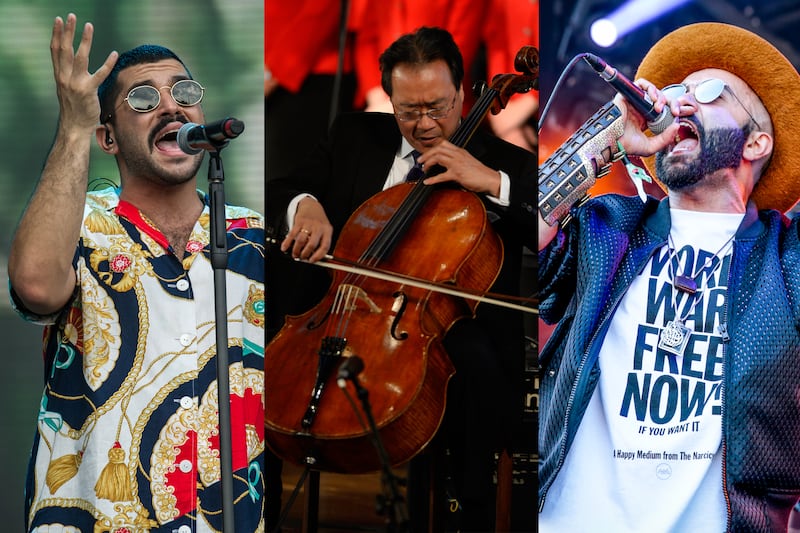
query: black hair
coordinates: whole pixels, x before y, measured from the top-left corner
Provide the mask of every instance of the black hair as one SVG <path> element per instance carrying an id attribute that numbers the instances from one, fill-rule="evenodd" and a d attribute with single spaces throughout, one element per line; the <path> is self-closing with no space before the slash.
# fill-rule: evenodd
<path id="1" fill-rule="evenodd" d="M 394 67 L 401 63 L 424 65 L 439 60 L 444 60 L 450 71 L 456 90 L 460 87 L 464 74 L 463 58 L 460 51 L 451 34 L 446 30 L 436 27 L 421 27 L 412 33 L 401 36 L 394 42 L 381 54 L 379 61 L 381 72 L 381 86 L 390 97 L 392 93 L 391 78 Z"/>
<path id="2" fill-rule="evenodd" d="M 98 97 L 101 109 L 100 118 L 100 123 L 106 123 L 112 117 L 113 103 L 119 90 L 116 85 L 119 74 L 124 69 L 135 65 L 147 63 L 155 63 L 163 60 L 172 59 L 177 60 L 184 68 L 189 78 L 193 79 L 191 73 L 183 62 L 174 52 L 160 45 L 144 44 L 122 53 L 118 58 L 111 72 L 98 88 Z"/>

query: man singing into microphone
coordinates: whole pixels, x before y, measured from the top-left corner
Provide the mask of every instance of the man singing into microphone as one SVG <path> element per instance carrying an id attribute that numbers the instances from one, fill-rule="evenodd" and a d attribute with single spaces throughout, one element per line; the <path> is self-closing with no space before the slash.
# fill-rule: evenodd
<path id="1" fill-rule="evenodd" d="M 60 110 L 56 137 L 35 190 L 14 236 L 8 267 L 13 304 L 25 318 L 45 325 L 44 345 L 45 383 L 26 487 L 25 514 L 28 531 L 221 531 L 222 525 L 217 407 L 222 400 L 231 405 L 234 515 L 237 532 L 263 531 L 263 451 L 264 236 L 262 216 L 246 208 L 226 206 L 228 259 L 226 275 L 230 398 L 218 399 L 213 271 L 209 259 L 209 200 L 195 188 L 203 155 L 186 155 L 176 144 L 176 133 L 185 122 L 204 123 L 200 102 L 205 91 L 178 57 L 165 47 L 144 45 L 118 55 L 113 51 L 92 75 L 87 69 L 93 34 L 93 25 L 86 23 L 77 51 L 72 51 L 77 17 L 55 18 L 50 46 Z M 105 153 L 116 157 L 122 186 L 86 193 L 92 133 Z"/>
<path id="2" fill-rule="evenodd" d="M 800 156 L 793 144 L 800 133 L 800 77 L 786 58 L 762 38 L 734 26 L 704 22 L 680 28 L 657 42 L 640 64 L 635 83 L 649 95 L 659 113 L 666 104 L 677 120 L 658 136 L 645 134 L 645 118 L 620 95 L 615 101 L 622 111 L 619 142 L 610 146 L 609 161 L 627 153 L 643 156 L 668 195 L 661 201 L 608 194 L 569 209 L 571 219 L 550 225 L 539 219 L 541 318 L 558 325 L 539 355 L 542 368 L 539 448 L 540 454 L 540 531 L 786 531 L 788 516 L 800 493 L 800 248 L 798 219 L 790 222 L 782 215 L 800 196 Z M 540 189 L 557 178 L 542 167 Z"/>

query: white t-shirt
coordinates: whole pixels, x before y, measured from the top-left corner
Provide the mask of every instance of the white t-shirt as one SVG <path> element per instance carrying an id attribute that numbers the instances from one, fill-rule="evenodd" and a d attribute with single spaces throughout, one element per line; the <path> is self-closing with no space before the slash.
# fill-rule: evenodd
<path id="1" fill-rule="evenodd" d="M 723 323 L 733 236 L 744 214 L 704 213 L 671 209 L 671 245 L 657 251 L 624 295 L 612 319 L 599 356 L 601 376 L 564 465 L 548 493 L 539 521 L 540 532 L 703 532 L 725 531 L 726 511 L 721 478 L 721 426 L 723 354 L 723 339 L 719 323 Z M 682 356 L 659 349 L 659 334 L 667 322 L 675 317 L 676 309 L 691 332 Z M 674 274 L 695 275 L 698 290 L 694 297 L 674 289 L 671 282 Z"/>

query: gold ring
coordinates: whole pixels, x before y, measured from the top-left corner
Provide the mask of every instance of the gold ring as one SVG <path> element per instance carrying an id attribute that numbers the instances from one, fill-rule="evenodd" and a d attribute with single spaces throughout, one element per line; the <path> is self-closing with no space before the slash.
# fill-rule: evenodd
<path id="1" fill-rule="evenodd" d="M 304 228 L 302 228 L 301 227 L 300 232 L 306 233 L 304 234 L 310 235 L 311 232 L 308 230 Z"/>

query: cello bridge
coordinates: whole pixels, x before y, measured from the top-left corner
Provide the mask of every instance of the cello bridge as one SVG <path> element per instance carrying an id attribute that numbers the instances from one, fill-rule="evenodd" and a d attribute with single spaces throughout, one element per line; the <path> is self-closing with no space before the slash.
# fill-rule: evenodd
<path id="1" fill-rule="evenodd" d="M 341 311 L 349 312 L 357 310 L 359 302 L 366 306 L 371 313 L 381 313 L 380 307 L 371 299 L 363 288 L 350 284 L 341 284 L 338 288 L 335 303 L 336 312 Z"/>

